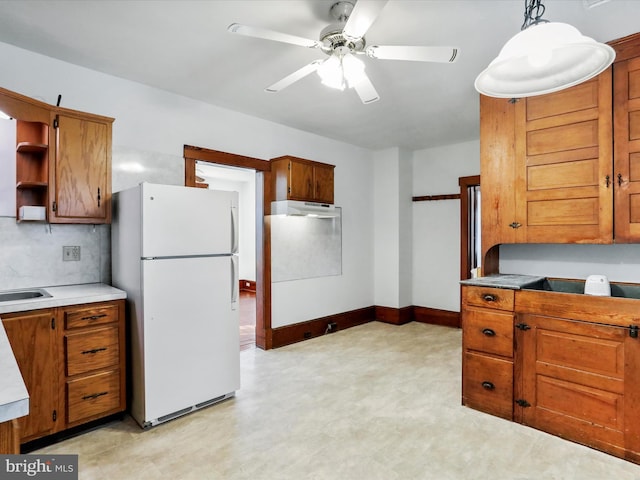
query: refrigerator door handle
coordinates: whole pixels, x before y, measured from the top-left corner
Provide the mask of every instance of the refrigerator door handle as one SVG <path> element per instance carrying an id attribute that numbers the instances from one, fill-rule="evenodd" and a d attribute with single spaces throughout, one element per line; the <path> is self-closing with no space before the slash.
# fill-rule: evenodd
<path id="1" fill-rule="evenodd" d="M 231 207 L 231 253 L 235 254 L 238 253 L 238 210 L 237 206 L 233 205 Z"/>
<path id="2" fill-rule="evenodd" d="M 239 280 L 238 257 L 234 255 L 231 258 L 231 310 L 234 311 L 238 309 L 239 301 Z"/>

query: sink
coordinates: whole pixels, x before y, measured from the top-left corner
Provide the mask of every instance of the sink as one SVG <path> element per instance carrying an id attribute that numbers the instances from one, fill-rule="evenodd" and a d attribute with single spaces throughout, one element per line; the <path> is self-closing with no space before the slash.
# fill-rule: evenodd
<path id="1" fill-rule="evenodd" d="M 580 294 L 584 294 L 585 280 L 566 280 L 545 278 L 544 280 L 525 286 L 524 289 L 549 291 L 554 292 Z M 640 285 L 611 283 L 611 296 L 614 297 L 640 299 Z"/>
<path id="2" fill-rule="evenodd" d="M 51 297 L 51 296 L 46 290 L 38 288 L 39 289 L 28 289 L 18 290 L 4 291 L 0 291 L 0 302 L 5 302 L 31 299 Z"/>

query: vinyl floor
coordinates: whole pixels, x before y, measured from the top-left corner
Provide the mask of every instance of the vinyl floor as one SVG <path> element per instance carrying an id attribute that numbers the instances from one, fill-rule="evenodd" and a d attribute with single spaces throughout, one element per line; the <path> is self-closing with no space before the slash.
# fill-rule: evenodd
<path id="1" fill-rule="evenodd" d="M 473 479 L 496 480 L 625 480 L 640 479 L 639 466 L 580 445 L 463 407 L 460 403 L 461 330 L 418 323 L 396 326 L 374 322 L 267 352 L 256 348 L 241 350 L 241 389 L 229 400 L 143 432 L 129 417 L 35 452 L 51 454 L 79 454 L 79 479 L 155 480 L 196 479 L 246 479 L 409 480 L 413 479 L 462 480 Z"/>

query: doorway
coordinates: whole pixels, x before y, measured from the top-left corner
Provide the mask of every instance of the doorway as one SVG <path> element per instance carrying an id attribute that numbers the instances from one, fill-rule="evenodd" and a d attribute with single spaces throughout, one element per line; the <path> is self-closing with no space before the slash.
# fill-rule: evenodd
<path id="1" fill-rule="evenodd" d="M 240 288 L 255 290 L 255 293 L 240 295 L 240 299 L 248 299 L 245 308 L 240 307 L 247 317 L 247 336 L 250 329 L 255 337 L 254 345 L 265 350 L 272 348 L 271 307 L 271 273 L 270 250 L 270 225 L 269 220 L 271 193 L 271 183 L 270 162 L 263 160 L 204 148 L 184 145 L 185 171 L 185 186 L 205 188 L 210 186 L 204 181 L 199 181 L 198 177 L 205 180 L 205 176 L 197 175 L 196 171 L 199 163 L 201 172 L 206 165 L 221 167 L 233 167 L 253 177 L 254 233 L 249 235 L 253 240 L 255 258 L 253 265 L 255 276 L 255 284 L 249 281 L 239 284 Z M 245 335 L 244 342 L 250 342 Z M 245 263 L 245 267 L 250 268 L 250 264 Z M 255 322 L 249 322 L 252 317 Z"/>
<path id="2" fill-rule="evenodd" d="M 198 187 L 226 191 L 233 191 L 238 193 L 239 199 L 238 209 L 239 215 L 239 287 L 239 304 L 240 348 L 242 350 L 255 347 L 256 306 L 256 265 L 255 254 L 256 250 L 255 221 L 255 194 L 256 190 L 255 181 L 256 174 L 253 170 L 230 166 L 224 166 L 197 160 L 196 165 L 196 182 Z"/>

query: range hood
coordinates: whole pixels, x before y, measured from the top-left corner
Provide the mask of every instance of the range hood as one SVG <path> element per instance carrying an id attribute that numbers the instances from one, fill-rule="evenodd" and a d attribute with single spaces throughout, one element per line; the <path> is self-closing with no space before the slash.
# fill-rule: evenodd
<path id="1" fill-rule="evenodd" d="M 334 218 L 340 216 L 341 209 L 331 204 L 310 202 L 303 201 L 285 200 L 283 201 L 275 201 L 271 203 L 271 215 L 305 216 L 320 218 Z"/>

